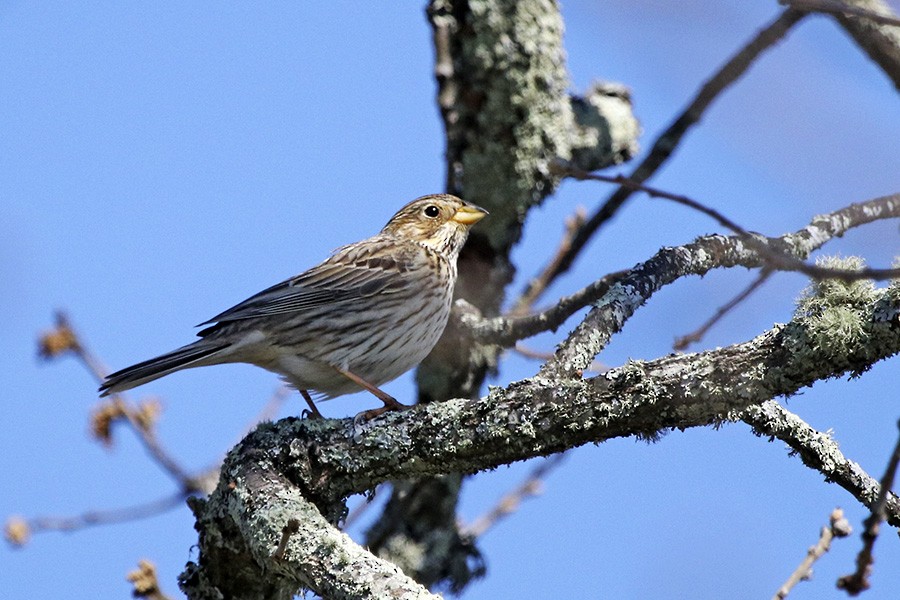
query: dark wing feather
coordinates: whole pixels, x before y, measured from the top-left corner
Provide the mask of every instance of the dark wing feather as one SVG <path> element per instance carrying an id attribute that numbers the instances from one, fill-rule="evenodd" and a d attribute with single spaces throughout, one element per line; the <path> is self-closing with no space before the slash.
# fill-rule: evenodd
<path id="1" fill-rule="evenodd" d="M 411 252 L 397 253 L 389 257 L 376 256 L 364 246 L 352 245 L 340 249 L 325 262 L 299 275 L 264 290 L 201 324 L 222 323 L 303 311 L 330 304 L 353 301 L 379 293 L 394 293 L 406 289 L 413 280 L 408 276 L 416 254 Z M 214 326 L 199 332 L 201 336 L 218 327 Z"/>

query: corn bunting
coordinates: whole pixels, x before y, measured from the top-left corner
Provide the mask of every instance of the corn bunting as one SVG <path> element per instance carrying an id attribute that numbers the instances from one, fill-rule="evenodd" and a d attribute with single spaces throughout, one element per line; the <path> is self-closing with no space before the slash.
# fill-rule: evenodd
<path id="1" fill-rule="evenodd" d="M 279 374 L 302 393 L 314 415 L 318 415 L 311 393 L 321 400 L 365 389 L 383 401 L 385 407 L 368 412 L 374 414 L 404 406 L 377 387 L 396 378 L 421 362 L 437 342 L 448 320 L 457 273 L 456 260 L 471 227 L 488 213 L 449 194 L 423 196 L 402 207 L 376 236 L 339 248 L 323 263 L 255 295 L 201 324 L 210 325 L 198 333 L 201 340 L 109 375 L 100 388 L 102 395 L 123 391 L 186 368 L 240 362 L 253 364 Z"/>

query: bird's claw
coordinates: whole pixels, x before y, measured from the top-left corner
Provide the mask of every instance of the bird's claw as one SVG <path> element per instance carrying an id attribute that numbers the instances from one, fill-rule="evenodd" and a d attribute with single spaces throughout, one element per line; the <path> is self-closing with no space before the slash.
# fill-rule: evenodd
<path id="1" fill-rule="evenodd" d="M 376 418 L 381 415 L 389 412 L 402 411 L 412 408 L 412 406 L 401 403 L 389 395 L 385 394 L 386 398 L 381 398 L 384 403 L 382 407 L 363 411 L 354 416 L 353 423 L 354 438 L 358 438 L 361 426 Z"/>
<path id="2" fill-rule="evenodd" d="M 314 411 L 307 408 L 301 411 L 301 419 L 324 419 L 323 415 L 317 410 Z"/>

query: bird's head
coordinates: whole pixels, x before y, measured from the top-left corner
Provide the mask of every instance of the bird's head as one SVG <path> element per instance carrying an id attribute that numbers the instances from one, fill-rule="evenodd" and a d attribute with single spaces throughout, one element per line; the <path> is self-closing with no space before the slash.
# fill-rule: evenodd
<path id="1" fill-rule="evenodd" d="M 385 226 L 381 233 L 415 241 L 434 248 L 450 256 L 455 259 L 466 240 L 470 228 L 488 214 L 486 210 L 447 193 L 424 196 L 412 201 L 398 211 Z"/>

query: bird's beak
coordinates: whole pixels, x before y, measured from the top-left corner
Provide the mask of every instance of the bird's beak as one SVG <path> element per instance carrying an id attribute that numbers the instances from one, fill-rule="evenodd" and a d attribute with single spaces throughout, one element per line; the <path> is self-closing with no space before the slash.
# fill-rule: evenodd
<path id="1" fill-rule="evenodd" d="M 487 211 L 477 206 L 471 204 L 467 204 L 457 210 L 451 220 L 464 225 L 470 226 L 476 223 L 485 217 L 488 213 Z"/>

